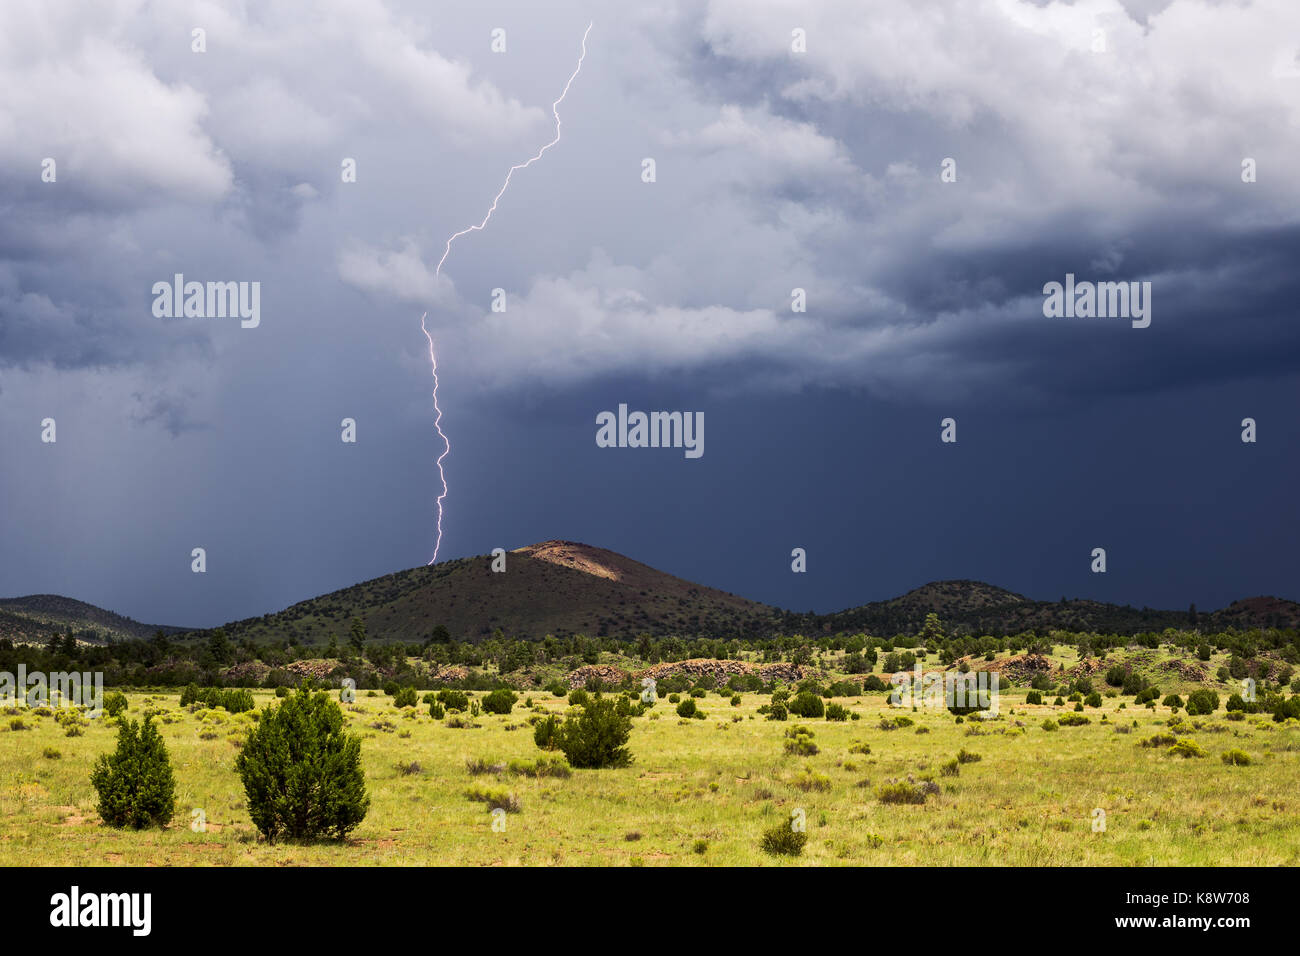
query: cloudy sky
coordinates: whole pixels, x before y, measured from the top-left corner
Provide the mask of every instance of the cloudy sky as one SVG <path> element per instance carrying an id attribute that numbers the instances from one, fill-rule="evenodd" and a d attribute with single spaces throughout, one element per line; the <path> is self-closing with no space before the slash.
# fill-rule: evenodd
<path id="1" fill-rule="evenodd" d="M 1157 607 L 1214 607 L 1261 592 L 1299 599 L 1295 476 L 1300 463 L 1300 269 L 1300 5 L 1290 2 L 1028 0 L 561 3 L 181 3 L 4 3 L 0 13 L 0 519 L 0 596 L 59 592 L 153 623 L 214 626 L 429 560 L 433 551 L 438 452 L 423 312 L 437 344 L 449 485 L 440 558 L 559 538 L 588 541 L 695 580 L 794 609 L 838 610 L 942 578 L 977 578 L 1041 598 L 1084 596 Z M 705 412 L 705 453 L 596 447 L 595 415 L 619 407 Z M 262 321 L 154 317 L 152 286 L 178 273 L 197 281 L 259 281 Z M 1043 286 L 1070 273 L 1085 281 L 1151 282 L 1152 322 L 1043 316 Z M 551 106 L 575 68 L 589 22 L 586 60 L 561 105 L 562 140 L 512 181 L 486 229 L 458 239 L 438 275 L 447 236 L 481 221 L 507 172 L 556 135 Z M 808 573 L 790 571 L 793 547 L 807 549 Z M 957 443 L 940 442 L 940 420 L 957 420 Z M 207 573 L 191 573 L 192 548 L 207 549 Z M 1107 573 L 1090 572 L 1095 547 L 1107 549 Z M 339 440 L 345 417 L 357 420 L 357 443 Z M 1257 420 L 1258 441 L 1241 442 L 1245 417 Z M 45 418 L 57 421 L 57 442 L 40 441 Z M 793 289 L 806 289 L 807 311 L 792 311 Z"/>

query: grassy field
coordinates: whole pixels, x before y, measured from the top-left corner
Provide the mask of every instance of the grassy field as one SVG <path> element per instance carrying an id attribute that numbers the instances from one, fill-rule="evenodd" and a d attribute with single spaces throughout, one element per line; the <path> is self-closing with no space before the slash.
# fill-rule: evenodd
<path id="1" fill-rule="evenodd" d="M 467 758 L 536 759 L 529 715 L 567 710 L 567 701 L 533 693 L 534 711 L 518 704 L 511 715 L 480 715 L 475 728 L 455 729 L 431 718 L 426 707 L 398 711 L 387 696 L 363 696 L 343 710 L 359 736 L 372 807 L 361 825 L 346 842 L 267 845 L 251 826 L 233 759 L 251 716 L 180 709 L 177 695 L 130 695 L 129 717 L 156 708 L 175 769 L 178 814 L 166 830 L 118 831 L 99 824 L 89 776 L 96 755 L 111 750 L 116 734 L 106 718 L 93 721 L 82 736 L 68 737 L 52 717 L 10 708 L 0 720 L 0 844 L 13 865 L 704 865 L 1293 865 L 1300 863 L 1299 726 L 1252 715 L 1241 721 L 1185 717 L 1177 735 L 1195 740 L 1208 756 L 1186 760 L 1140 744 L 1155 733 L 1168 733 L 1169 709 L 1120 708 L 1118 698 L 1086 711 L 1090 724 L 1047 731 L 1041 725 L 1074 707 L 1025 706 L 1023 689 L 1003 693 L 999 720 L 958 724 L 946 711 L 899 711 L 878 695 L 838 701 L 862 716 L 858 721 L 766 720 L 755 711 L 768 697 L 746 693 L 738 708 L 714 693 L 699 701 L 708 719 L 681 720 L 667 701 L 633 722 L 630 769 L 574 771 L 569 779 L 469 775 Z M 761 833 L 802 809 L 806 817 L 807 847 L 799 858 L 771 857 L 759 848 Z M 876 788 L 907 777 L 933 778 L 941 790 L 922 805 L 881 804 Z M 465 796 L 475 784 L 516 793 L 523 808 L 494 833 L 490 810 Z M 797 723 L 812 729 L 819 752 L 810 757 L 784 754 L 785 732 Z M 946 776 L 941 769 L 963 749 L 980 757 Z M 1249 754 L 1249 766 L 1226 765 L 1220 753 L 1233 747 Z M 910 727 L 882 730 L 881 719 L 903 713 L 916 722 Z M 191 829 L 193 808 L 205 812 L 206 833 Z M 1093 832 L 1097 807 L 1105 811 L 1105 831 Z M 398 766 L 416 761 L 421 770 L 405 775 Z M 259 708 L 274 699 L 270 692 L 258 692 Z"/>

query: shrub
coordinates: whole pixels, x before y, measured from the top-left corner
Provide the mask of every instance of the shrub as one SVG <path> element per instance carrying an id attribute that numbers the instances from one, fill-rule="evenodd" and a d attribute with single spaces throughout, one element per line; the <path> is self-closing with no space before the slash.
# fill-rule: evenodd
<path id="1" fill-rule="evenodd" d="M 626 746 L 631 730 L 631 718 L 618 712 L 614 701 L 597 695 L 589 700 L 578 716 L 566 718 L 556 732 L 556 744 L 565 754 L 571 766 L 577 768 L 627 767 L 633 759 Z"/>
<path id="2" fill-rule="evenodd" d="M 430 716 L 437 721 L 443 719 L 446 713 L 446 708 L 440 701 L 435 698 L 429 702 L 429 708 Z"/>
<path id="3" fill-rule="evenodd" d="M 275 688 L 275 696 L 280 699 L 287 697 L 289 692 L 287 686 L 280 685 Z"/>
<path id="4" fill-rule="evenodd" d="M 1090 718 L 1080 714 L 1071 712 L 1062 715 L 1059 719 L 1059 726 L 1065 727 L 1085 725 L 1090 723 Z"/>
<path id="5" fill-rule="evenodd" d="M 791 824 L 785 823 L 780 823 L 765 831 L 760 842 L 760 846 L 763 851 L 773 855 L 800 856 L 807 842 L 806 833 L 794 830 Z"/>
<path id="6" fill-rule="evenodd" d="M 769 706 L 766 719 L 776 721 L 784 721 L 788 719 L 787 709 L 783 703 L 774 702 Z"/>
<path id="7" fill-rule="evenodd" d="M 1048 717 L 1041 725 L 1041 728 L 1045 731 L 1051 732 L 1059 729 L 1057 723 Z"/>
<path id="8" fill-rule="evenodd" d="M 1197 656 L 1200 661 L 1210 661 L 1213 652 L 1212 647 L 1207 643 L 1200 643 L 1197 648 Z"/>
<path id="9" fill-rule="evenodd" d="M 1166 696 L 1162 702 L 1163 706 L 1174 708 L 1180 708 L 1184 706 L 1184 702 L 1180 696 L 1176 694 L 1171 694 Z"/>
<path id="10" fill-rule="evenodd" d="M 1063 706 L 1064 702 L 1063 698 L 1058 695 L 1055 699 L 1053 703 L 1054 706 Z"/>
<path id="11" fill-rule="evenodd" d="M 1231 749 L 1221 753 L 1221 758 L 1222 762 L 1229 765 L 1242 766 L 1250 765 L 1251 759 L 1247 753 L 1238 749 Z"/>
<path id="12" fill-rule="evenodd" d="M 695 718 L 698 709 L 694 697 L 687 697 L 679 702 L 676 708 L 676 712 L 679 717 L 688 718 Z"/>
<path id="13" fill-rule="evenodd" d="M 572 706 L 585 706 L 591 697 L 584 688 L 576 688 L 569 693 L 568 698 L 568 703 Z"/>
<path id="14" fill-rule="evenodd" d="M 243 783 L 252 822 L 270 842 L 283 835 L 292 838 L 311 838 L 326 834 L 342 839 L 361 822 L 370 807 L 360 760 L 360 739 L 344 732 L 342 709 L 322 691 L 311 692 L 303 686 L 276 707 L 267 706 L 236 759 L 236 768 Z"/>
<path id="15" fill-rule="evenodd" d="M 1036 704 L 1041 705 L 1043 701 L 1041 692 L 1037 690 L 1030 690 L 1026 696 L 1026 704 Z"/>
<path id="16" fill-rule="evenodd" d="M 54 713 L 55 720 L 64 730 L 66 736 L 73 737 L 83 735 L 88 722 L 79 709 L 64 707 L 60 707 Z"/>
<path id="17" fill-rule="evenodd" d="M 398 708 L 415 707 L 418 702 L 417 690 L 413 687 L 403 687 L 394 696 L 394 706 Z M 281 697 L 286 696 L 277 693 L 277 697 Z"/>
<path id="18" fill-rule="evenodd" d="M 796 727 L 787 732 L 787 738 L 784 743 L 784 750 L 786 754 L 801 756 L 811 756 L 819 753 L 819 748 L 812 738 L 812 734 L 804 728 Z"/>
<path id="19" fill-rule="evenodd" d="M 43 751 L 43 757 L 46 759 L 62 759 L 62 754 L 57 748 L 46 746 Z"/>
<path id="20" fill-rule="evenodd" d="M 822 698 L 816 694 L 809 691 L 803 691 L 794 697 L 788 705 L 788 713 L 807 718 L 815 718 L 824 716 L 825 708 Z"/>
<path id="21" fill-rule="evenodd" d="M 504 790 L 496 790 L 478 787 L 474 787 L 466 790 L 466 796 L 469 800 L 486 803 L 491 810 L 501 809 L 508 813 L 517 813 L 522 811 L 522 805 L 520 799 L 514 793 Z"/>
<path id="22" fill-rule="evenodd" d="M 869 692 L 876 692 L 888 690 L 889 687 L 878 675 L 872 674 L 865 678 L 862 686 L 864 691 Z"/>
<path id="23" fill-rule="evenodd" d="M 1094 692 L 1086 696 L 1083 702 L 1088 707 L 1098 708 L 1102 706 L 1102 699 L 1099 693 Z"/>
<path id="24" fill-rule="evenodd" d="M 167 749 L 150 716 L 146 715 L 142 723 L 124 720 L 118 727 L 117 747 L 113 754 L 99 757 L 90 779 L 99 797 L 97 810 L 104 823 L 113 827 L 130 827 L 137 830 L 149 826 L 162 826 L 170 822 L 174 812 L 174 780 Z"/>
<path id="25" fill-rule="evenodd" d="M 1193 740 L 1189 739 L 1183 739 L 1168 748 L 1167 754 L 1171 756 L 1177 756 L 1187 758 L 1207 756 L 1206 752 Z"/>
<path id="26" fill-rule="evenodd" d="M 482 710 L 487 713 L 500 714 L 510 714 L 518 698 L 515 693 L 507 689 L 501 688 L 492 691 L 482 698 Z"/>
<path id="27" fill-rule="evenodd" d="M 543 750 L 555 750 L 558 746 L 557 738 L 560 721 L 553 715 L 548 715 L 537 722 L 534 727 L 534 743 Z"/>
<path id="28" fill-rule="evenodd" d="M 883 785 L 877 789 L 877 799 L 884 804 L 924 804 L 930 789 L 923 785 L 919 786 L 907 781 L 900 781 L 895 783 Z"/>
<path id="29" fill-rule="evenodd" d="M 832 785 L 830 779 L 826 776 L 814 773 L 807 768 L 791 782 L 797 788 L 805 792 L 815 791 L 820 792 L 826 792 L 830 790 Z"/>
<path id="30" fill-rule="evenodd" d="M 1149 684 L 1145 678 L 1135 673 L 1130 672 L 1126 678 L 1122 686 L 1122 694 L 1130 696 L 1136 696 L 1142 693 L 1148 688 Z"/>
<path id="31" fill-rule="evenodd" d="M 506 770 L 505 763 L 486 757 L 472 757 L 465 760 L 466 771 L 472 776 L 478 776 L 487 774 L 498 775 Z"/>
<path id="32" fill-rule="evenodd" d="M 507 773 L 532 778 L 553 778 L 566 779 L 572 776 L 572 770 L 568 764 L 563 758 L 555 756 L 542 756 L 533 761 L 525 760 L 511 760 L 506 767 Z"/>
<path id="33" fill-rule="evenodd" d="M 957 684 L 963 700 L 963 705 L 950 704 L 947 708 L 950 713 L 959 716 L 965 716 L 993 709 L 992 692 L 980 693 L 973 683 L 963 687 Z M 1008 682 L 1004 680 L 1000 683 L 1006 684 Z"/>
<path id="34" fill-rule="evenodd" d="M 976 753 L 970 752 L 963 748 L 959 752 L 956 759 L 963 764 L 978 762 L 982 759 L 981 755 Z"/>
<path id="35" fill-rule="evenodd" d="M 829 721 L 844 721 L 848 719 L 850 715 L 848 709 L 837 703 L 832 703 L 826 704 L 825 713 L 825 718 Z"/>
<path id="36" fill-rule="evenodd" d="M 469 709 L 469 698 L 467 694 L 462 691 L 450 689 L 444 689 L 438 692 L 437 698 L 446 710 L 464 711 Z"/>
<path id="37" fill-rule="evenodd" d="M 1281 700 L 1279 695 L 1272 706 L 1273 720 L 1279 722 L 1293 718 L 1300 719 L 1300 696 L 1294 696 L 1288 700 Z"/>
<path id="38" fill-rule="evenodd" d="M 103 710 L 106 715 L 110 717 L 117 717 L 127 710 L 128 702 L 126 695 L 118 691 L 112 691 L 105 695 L 103 703 Z"/>
<path id="39" fill-rule="evenodd" d="M 740 693 L 736 693 L 731 696 L 730 701 L 730 705 L 734 707 L 740 706 L 742 702 L 742 698 Z"/>
<path id="40" fill-rule="evenodd" d="M 224 690 L 214 706 L 223 706 L 230 714 L 235 714 L 254 710 L 256 703 L 250 690 L 238 688 Z"/>
<path id="41" fill-rule="evenodd" d="M 1186 705 L 1187 714 L 1191 716 L 1200 716 L 1212 714 L 1219 707 L 1219 698 L 1216 692 L 1206 689 L 1200 689 L 1189 694 Z"/>
<path id="42" fill-rule="evenodd" d="M 956 758 L 941 765 L 940 772 L 942 776 L 955 776 L 959 775 L 959 762 Z"/>

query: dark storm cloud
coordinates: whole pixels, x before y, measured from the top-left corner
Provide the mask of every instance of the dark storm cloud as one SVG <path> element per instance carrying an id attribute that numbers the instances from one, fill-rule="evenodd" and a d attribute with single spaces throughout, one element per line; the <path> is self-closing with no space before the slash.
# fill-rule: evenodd
<path id="1" fill-rule="evenodd" d="M 1288 176 L 1298 134 L 1293 4 L 1130 3 L 1125 6 L 950 2 L 919 15 L 914 2 L 713 3 L 477 8 L 366 1 L 228 11 L 204 6 L 209 52 L 190 52 L 193 10 L 118 3 L 5 8 L 0 14 L 0 81 L 16 93 L 0 105 L 0 296 L 0 424 L 6 441 L 0 493 L 15 505 L 0 575 L 20 591 L 65 590 L 152 619 L 217 623 L 428 559 L 435 455 L 424 311 L 438 343 L 443 407 L 453 446 L 446 555 L 585 533 L 641 557 L 668 556 L 691 534 L 669 520 L 652 530 L 625 498 L 662 508 L 660 479 L 700 522 L 702 555 L 744 538 L 753 554 L 725 571 L 736 589 L 801 526 L 839 527 L 859 476 L 913 459 L 914 422 L 929 438 L 941 406 L 1016 418 L 1196 392 L 1202 412 L 1233 387 L 1230 421 L 1296 367 L 1300 344 L 1291 313 L 1300 185 Z M 591 415 L 629 398 L 653 407 L 710 408 L 710 453 L 690 479 L 591 455 Z M 189 279 L 262 281 L 261 327 L 153 318 L 150 286 L 181 271 Z M 1043 317 L 1042 286 L 1070 272 L 1080 278 L 1153 282 L 1153 326 Z M 447 236 L 481 221 L 506 172 L 554 135 L 550 105 L 575 65 L 583 29 L 595 18 L 586 62 L 562 107 L 563 142 L 513 179 L 488 228 L 463 237 L 435 278 Z M 792 434 L 802 463 L 861 428 L 860 401 L 883 437 L 812 481 L 781 456 Z M 92 541 L 129 541 L 131 552 L 110 563 L 94 548 L 42 549 L 41 508 Z M 925 510 L 905 472 L 886 471 L 882 499 L 902 515 Z M 819 590 L 815 601 L 850 603 L 852 569 Z M 202 544 L 214 556 L 208 577 L 189 574 L 188 549 Z M 32 442 L 43 416 L 59 418 L 58 447 Z M 699 502 L 725 484 L 732 508 L 715 517 Z M 487 31 L 505 23 L 511 52 L 491 54 Z M 361 423 L 357 447 L 338 442 L 343 416 Z M 39 181 L 43 157 L 59 159 L 57 184 Z M 592 493 L 569 469 L 578 460 L 598 478 Z M 791 54 L 791 28 L 807 29 L 808 53 Z M 1242 157 L 1258 159 L 1259 182 L 1241 182 Z M 940 183 L 940 160 L 957 159 L 958 182 Z M 340 182 L 342 158 L 358 159 L 358 182 Z M 791 312 L 792 289 L 807 291 L 808 312 Z M 640 182 L 645 157 L 658 161 L 657 182 Z M 938 570 L 917 544 L 910 567 Z M 489 308 L 498 287 L 509 309 Z"/>

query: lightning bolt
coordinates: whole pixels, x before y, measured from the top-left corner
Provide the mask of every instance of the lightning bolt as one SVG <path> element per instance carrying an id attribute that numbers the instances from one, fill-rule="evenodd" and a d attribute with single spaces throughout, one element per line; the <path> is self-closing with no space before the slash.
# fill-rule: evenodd
<path id="1" fill-rule="evenodd" d="M 443 489 L 437 500 L 437 536 L 433 556 L 427 564 L 432 565 L 436 560 L 442 537 L 443 502 L 449 491 L 443 466 L 443 461 L 450 453 L 449 439 L 441 428 L 442 413 L 438 401 L 438 384 L 437 363 L 433 339 L 425 324 L 427 312 L 421 316 L 421 328 L 428 342 L 434 384 L 432 393 L 435 412 L 435 427 L 444 444 L 444 449 L 436 461 Z"/>
<path id="2" fill-rule="evenodd" d="M 441 269 L 450 254 L 453 243 L 459 238 L 473 232 L 483 230 L 496 210 L 499 202 L 507 190 L 515 172 L 526 168 L 541 159 L 548 150 L 560 142 L 562 122 L 558 110 L 559 105 L 564 101 L 572 84 L 580 73 L 587 51 L 586 42 L 594 22 L 590 22 L 582 37 L 580 57 L 561 94 L 552 104 L 552 111 L 555 121 L 555 136 L 526 161 L 510 167 L 501 188 L 494 197 L 486 214 L 480 223 L 472 225 L 451 235 L 446 242 L 444 252 L 435 269 L 435 277 L 440 276 Z M 427 312 L 421 317 L 421 328 L 428 342 L 433 379 L 433 397 L 435 412 L 435 427 L 444 445 L 444 449 L 436 460 L 443 491 L 437 498 L 437 534 L 433 555 L 427 565 L 431 565 L 436 562 L 442 539 L 443 504 L 449 490 L 442 461 L 450 454 L 449 439 L 440 426 L 442 414 L 438 401 L 438 385 L 437 364 L 434 341 L 425 324 Z"/>

